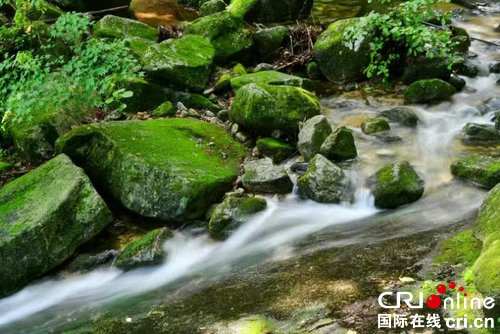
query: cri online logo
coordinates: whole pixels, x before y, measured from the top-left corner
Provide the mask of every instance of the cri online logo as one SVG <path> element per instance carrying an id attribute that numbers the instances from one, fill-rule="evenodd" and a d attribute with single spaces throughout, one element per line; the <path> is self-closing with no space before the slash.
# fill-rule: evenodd
<path id="1" fill-rule="evenodd" d="M 467 297 L 467 293 L 464 292 L 464 288 L 460 287 L 456 290 L 456 284 L 453 282 L 449 282 L 448 287 L 444 284 L 438 285 L 436 290 L 442 296 L 448 289 L 457 291 L 456 295 L 456 299 L 448 297 L 443 301 L 439 295 L 435 294 L 428 296 L 425 302 L 430 309 L 438 309 L 444 302 L 444 308 L 456 308 L 458 309 L 462 307 L 466 309 L 470 306 L 470 310 L 474 308 L 478 309 L 483 307 L 487 309 L 492 309 L 495 305 L 493 298 L 489 297 L 483 299 L 477 298 L 472 298 L 468 304 Z M 411 309 L 424 308 L 424 300 L 423 293 L 420 291 L 418 301 L 414 301 L 414 297 L 412 293 L 408 292 L 397 292 L 396 297 L 396 305 L 389 305 L 385 303 L 384 298 L 386 296 L 392 295 L 392 292 L 385 292 L 380 295 L 378 299 L 379 306 L 389 309 L 401 308 L 401 302 L 405 303 Z M 459 297 L 463 292 L 463 300 Z"/>

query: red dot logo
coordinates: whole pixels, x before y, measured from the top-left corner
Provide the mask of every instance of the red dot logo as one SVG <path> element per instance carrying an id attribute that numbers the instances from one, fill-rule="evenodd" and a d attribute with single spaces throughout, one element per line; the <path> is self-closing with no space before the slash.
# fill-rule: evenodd
<path id="1" fill-rule="evenodd" d="M 456 286 L 457 285 L 453 282 L 450 282 L 449 284 L 449 288 L 454 289 Z"/>
<path id="2" fill-rule="evenodd" d="M 439 296 L 437 295 L 431 295 L 427 298 L 426 302 L 429 308 L 433 309 L 437 309 L 441 304 L 441 300 Z"/>
<path id="3" fill-rule="evenodd" d="M 437 289 L 438 293 L 442 294 L 446 292 L 446 286 L 443 284 L 441 284 L 437 286 Z"/>

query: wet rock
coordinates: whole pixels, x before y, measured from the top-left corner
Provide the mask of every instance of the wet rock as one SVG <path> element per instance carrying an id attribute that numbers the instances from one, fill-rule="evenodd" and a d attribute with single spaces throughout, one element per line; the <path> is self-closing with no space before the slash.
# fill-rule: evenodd
<path id="1" fill-rule="evenodd" d="M 319 151 L 321 155 L 331 160 L 338 161 L 348 160 L 357 157 L 357 150 L 355 144 L 354 137 L 351 130 L 346 127 L 342 126 L 332 132 L 326 139 L 321 146 Z"/>
<path id="2" fill-rule="evenodd" d="M 211 15 L 220 12 L 224 11 L 227 5 L 226 4 L 223 0 L 210 0 L 200 5 L 199 15 L 203 17 L 204 16 Z"/>
<path id="3" fill-rule="evenodd" d="M 464 127 L 463 131 L 464 137 L 464 142 L 467 144 L 474 145 L 495 144 L 500 142 L 500 131 L 493 125 L 487 124 L 467 123 Z"/>
<path id="4" fill-rule="evenodd" d="M 379 115 L 386 118 L 390 121 L 398 123 L 404 126 L 411 127 L 416 127 L 419 121 L 418 116 L 412 108 L 403 106 L 397 107 L 382 111 Z"/>
<path id="5" fill-rule="evenodd" d="M 176 110 L 175 106 L 169 101 L 163 103 L 154 110 L 153 109 L 152 115 L 155 117 L 164 117 L 171 116 L 175 115 L 177 108 Z"/>
<path id="6" fill-rule="evenodd" d="M 235 195 L 230 195 L 225 197 L 225 198 L 221 204 L 217 205 L 212 214 L 209 223 L 209 232 L 212 237 L 218 239 L 225 239 L 237 228 L 244 223 L 249 216 L 264 210 L 267 208 L 267 203 L 265 199 L 260 197 L 246 197 Z"/>
<path id="7" fill-rule="evenodd" d="M 485 101 L 484 104 L 485 111 L 488 112 L 498 110 L 500 110 L 500 98 L 496 97 L 494 97 Z"/>
<path id="8" fill-rule="evenodd" d="M 281 22 L 294 21 L 307 18 L 310 14 L 313 4 L 313 0 L 233 0 L 228 10 L 232 14 L 242 18 L 247 22 L 268 23 L 276 23 Z"/>
<path id="9" fill-rule="evenodd" d="M 478 76 L 479 72 L 479 68 L 473 62 L 468 59 L 463 59 L 459 61 L 458 61 L 453 64 L 452 68 L 457 74 L 462 75 L 469 77 L 474 77 Z"/>
<path id="10" fill-rule="evenodd" d="M 268 135 L 276 130 L 280 130 L 293 137 L 299 130 L 299 122 L 314 116 L 320 113 L 320 107 L 318 99 L 315 95 L 301 88 L 288 86 L 276 86 L 264 84 L 248 84 L 239 89 L 236 93 L 230 112 L 230 120 L 237 123 L 253 134 L 264 135 Z"/>
<path id="11" fill-rule="evenodd" d="M 172 39 L 150 46 L 143 57 L 143 66 L 144 70 L 149 76 L 153 77 L 162 82 L 180 89 L 188 89 L 197 92 L 203 91 L 207 84 L 211 74 L 213 59 L 215 55 L 215 51 L 212 45 L 208 40 L 201 36 L 195 35 L 187 35 L 180 39 Z"/>
<path id="12" fill-rule="evenodd" d="M 344 31 L 349 27 L 358 24 L 360 18 L 353 18 L 351 19 L 339 20 L 330 25 L 318 38 L 314 46 L 314 50 L 315 60 L 318 64 L 321 73 L 331 82 L 345 82 L 358 81 L 365 78 L 363 71 L 370 61 L 370 46 L 371 36 L 369 35 L 364 37 L 354 45 L 348 45 L 343 39 Z"/>
<path id="13" fill-rule="evenodd" d="M 261 159 L 245 163 L 244 166 L 245 172 L 242 178 L 243 187 L 251 191 L 261 193 L 287 193 L 291 192 L 293 188 L 293 184 L 289 176 L 283 168 L 272 164 L 271 160 L 267 159 Z"/>
<path id="14" fill-rule="evenodd" d="M 424 191 L 424 182 L 408 162 L 404 161 L 400 161 L 387 165 L 379 170 L 369 178 L 368 185 L 375 199 L 375 205 L 380 208 L 384 208 L 389 209 L 412 203 L 420 199 Z"/>
<path id="15" fill-rule="evenodd" d="M 254 73 L 265 71 L 274 71 L 274 66 L 272 64 L 266 63 L 261 63 L 257 65 L 253 70 Z"/>
<path id="16" fill-rule="evenodd" d="M 299 197 L 303 199 L 310 199 L 320 203 L 338 203 L 344 201 L 350 201 L 352 196 L 349 185 L 349 183 L 343 170 L 320 154 L 316 154 L 310 161 L 306 174 L 298 179 L 297 184 Z"/>
<path id="17" fill-rule="evenodd" d="M 386 119 L 382 118 L 371 118 L 362 122 L 361 126 L 362 132 L 368 135 L 387 131 L 391 130 L 389 124 Z"/>
<path id="18" fill-rule="evenodd" d="M 407 88 L 404 94 L 405 103 L 409 104 L 420 103 L 424 103 L 434 101 L 438 101 L 446 99 L 452 96 L 456 91 L 455 87 L 448 83 L 442 80 L 438 79 L 428 79 L 424 80 L 420 80 L 413 83 Z"/>
<path id="19" fill-rule="evenodd" d="M 497 62 L 489 65 L 489 69 L 490 73 L 500 73 L 500 62 Z"/>
<path id="20" fill-rule="evenodd" d="M 307 162 L 309 160 L 320 151 L 321 146 L 329 135 L 332 133 L 332 129 L 326 117 L 322 115 L 318 115 L 306 121 L 298 136 L 298 142 L 297 146 L 300 153 Z"/>
<path id="21" fill-rule="evenodd" d="M 77 272 L 84 273 L 89 272 L 98 268 L 102 266 L 106 266 L 110 265 L 119 254 L 118 250 L 107 250 L 97 254 L 90 254 L 86 253 L 84 254 L 80 254 L 71 261 L 66 270 L 70 272 Z"/>
<path id="22" fill-rule="evenodd" d="M 94 182 L 116 198 L 126 208 L 145 217 L 157 218 L 164 221 L 180 221 L 193 220 L 202 217 L 208 207 L 219 200 L 236 179 L 239 173 L 238 164 L 245 155 L 246 150 L 229 136 L 219 126 L 192 119 L 169 118 L 144 121 L 111 122 L 87 125 L 77 128 L 59 139 L 57 145 L 59 151 L 70 155 L 74 161 L 85 169 Z"/>
<path id="23" fill-rule="evenodd" d="M 299 175 L 306 175 L 304 174 L 308 171 L 307 170 L 309 163 L 301 162 L 296 162 L 290 167 L 291 171 Z"/>
<path id="24" fill-rule="evenodd" d="M 156 42 L 158 39 L 158 31 L 155 29 L 145 24 L 135 20 L 109 15 L 107 15 L 94 25 L 93 35 L 96 37 L 104 37 L 121 39 L 126 38 L 135 37 Z"/>
<path id="25" fill-rule="evenodd" d="M 471 41 L 469 37 L 465 36 L 461 35 L 463 36 L 456 36 L 452 38 L 452 42 L 456 44 L 453 46 L 453 50 L 460 53 L 467 53 L 471 45 Z"/>
<path id="26" fill-rule="evenodd" d="M 6 295 L 21 287 L 26 283 L 42 275 L 68 259 L 80 245 L 97 235 L 112 219 L 111 213 L 104 202 L 94 189 L 89 179 L 81 169 L 75 166 L 67 156 L 60 155 L 25 175 L 5 185 L 0 191 L 0 260 L 2 264 L 0 271 L 0 295 Z"/>
<path id="27" fill-rule="evenodd" d="M 308 63 L 307 68 L 307 76 L 312 80 L 320 80 L 324 79 L 324 78 L 319 68 L 319 66 L 317 62 L 311 61 L 313 62 Z"/>
<path id="28" fill-rule="evenodd" d="M 455 87 L 457 91 L 461 91 L 466 85 L 466 81 L 462 78 L 456 75 L 452 75 L 448 81 L 451 85 Z"/>
<path id="29" fill-rule="evenodd" d="M 489 189 L 500 183 L 500 159 L 496 159 L 491 157 L 485 156 L 472 155 L 455 161 L 451 166 L 451 171 L 454 176 L 480 185 Z"/>
<path id="30" fill-rule="evenodd" d="M 423 57 L 418 59 L 412 63 L 406 65 L 403 72 L 402 79 L 403 82 L 408 85 L 416 81 L 426 79 L 441 79 L 447 81 L 450 77 L 451 71 L 448 67 L 448 63 L 446 59 L 440 58 L 431 58 Z"/>
<path id="31" fill-rule="evenodd" d="M 155 265 L 160 264 L 163 262 L 167 255 L 164 246 L 165 241 L 173 237 L 173 233 L 167 228 L 159 228 L 148 233 L 139 239 L 127 245 L 123 250 L 114 263 L 115 266 L 124 270 L 130 270 L 138 267 Z"/>
<path id="32" fill-rule="evenodd" d="M 287 143 L 277 139 L 267 137 L 269 138 L 264 138 L 257 140 L 256 144 L 258 149 L 263 155 L 272 159 L 274 163 L 279 163 L 291 157 L 296 151 L 295 147 Z"/>
<path id="33" fill-rule="evenodd" d="M 247 74 L 235 77 L 230 80 L 231 86 L 234 91 L 238 90 L 242 87 L 246 85 L 251 83 L 258 84 L 265 84 L 277 86 L 290 86 L 299 87 L 303 88 L 307 90 L 313 90 L 314 86 L 310 80 L 303 78 L 275 71 L 262 71 L 254 73 Z"/>
<path id="34" fill-rule="evenodd" d="M 254 49 L 257 55 L 259 60 L 266 61 L 275 58 L 278 52 L 284 44 L 287 39 L 286 39 L 290 32 L 287 26 L 276 26 L 274 27 L 262 29 L 256 32 L 254 36 Z"/>

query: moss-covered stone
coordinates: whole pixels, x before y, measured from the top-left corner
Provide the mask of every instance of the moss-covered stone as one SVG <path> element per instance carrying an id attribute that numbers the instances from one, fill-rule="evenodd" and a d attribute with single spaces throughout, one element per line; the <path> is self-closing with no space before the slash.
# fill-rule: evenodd
<path id="1" fill-rule="evenodd" d="M 262 29 L 256 32 L 254 36 L 254 49 L 258 56 L 259 61 L 266 61 L 275 58 L 278 52 L 283 46 L 290 31 L 287 26 L 276 26 L 273 27 Z"/>
<path id="2" fill-rule="evenodd" d="M 244 223 L 247 218 L 251 215 L 266 209 L 267 203 L 265 199 L 260 197 L 243 197 L 235 195 L 230 195 L 225 197 L 222 203 L 217 205 L 212 214 L 209 223 L 209 232 L 211 236 L 217 239 L 225 239 L 238 227 Z"/>
<path id="3" fill-rule="evenodd" d="M 319 100 L 315 95 L 301 88 L 288 86 L 275 86 L 264 84 L 248 84 L 239 89 L 236 93 L 230 112 L 230 120 L 237 123 L 242 126 L 248 131 L 255 134 L 267 135 L 271 134 L 274 130 L 280 130 L 292 136 L 298 132 L 299 128 L 299 122 L 319 114 L 320 110 Z"/>
<path id="4" fill-rule="evenodd" d="M 500 240 L 496 240 L 487 248 L 486 248 L 475 263 L 473 267 L 474 279 L 474 283 L 477 289 L 485 296 L 495 298 L 497 303 L 500 299 L 500 260 L 499 262 L 500 254 Z"/>
<path id="5" fill-rule="evenodd" d="M 466 85 L 466 81 L 462 78 L 456 75 L 452 75 L 448 80 L 448 84 L 449 83 L 456 88 L 457 91 L 461 91 Z"/>
<path id="6" fill-rule="evenodd" d="M 299 197 L 305 199 L 310 199 L 322 203 L 338 203 L 344 201 L 350 201 L 352 198 L 352 193 L 350 189 L 350 184 L 343 170 L 339 167 L 320 154 L 316 154 L 310 161 L 306 174 L 298 179 L 297 183 L 297 187 Z"/>
<path id="7" fill-rule="evenodd" d="M 479 75 L 479 68 L 474 62 L 467 58 L 463 58 L 458 60 L 454 63 L 452 67 L 453 71 L 457 73 L 459 75 L 461 75 L 473 78 Z"/>
<path id="8" fill-rule="evenodd" d="M 191 35 L 201 35 L 207 38 L 212 44 L 215 49 L 215 58 L 217 62 L 223 62 L 243 53 L 245 51 L 250 49 L 253 43 L 251 32 L 245 26 L 244 21 L 239 18 L 232 15 L 227 11 L 217 13 L 202 17 L 197 20 L 186 25 L 184 33 Z"/>
<path id="9" fill-rule="evenodd" d="M 151 45 L 155 44 L 155 42 L 147 39 L 136 37 L 130 37 L 132 38 L 127 38 L 125 41 L 125 45 L 136 55 L 138 59 L 142 59 L 142 58 L 145 54 L 147 50 Z"/>
<path id="10" fill-rule="evenodd" d="M 88 178 L 81 169 L 75 166 L 67 156 L 60 155 L 27 174 L 9 183 L 0 189 L 0 260 L 2 264 L 0 271 L 0 295 L 7 294 L 54 268 L 70 257 L 78 246 L 98 234 L 112 219 L 111 213 L 97 193 Z"/>
<path id="11" fill-rule="evenodd" d="M 500 185 L 497 185 L 490 191 L 484 200 L 479 212 L 476 224 L 475 233 L 478 238 L 484 242 L 486 249 L 491 243 L 491 241 L 500 240 Z"/>
<path id="12" fill-rule="evenodd" d="M 388 165 L 382 168 L 369 178 L 368 184 L 375 199 L 375 206 L 382 208 L 394 208 L 417 201 L 423 195 L 424 189 L 424 182 L 407 161 L 400 161 Z"/>
<path id="13" fill-rule="evenodd" d="M 319 80 L 324 79 L 324 78 L 319 68 L 318 62 L 312 61 L 308 63 L 307 68 L 307 76 L 312 80 Z"/>
<path id="14" fill-rule="evenodd" d="M 233 0 L 228 9 L 232 14 L 244 18 L 247 22 L 269 23 L 284 22 L 307 18 L 312 10 L 313 0 Z"/>
<path id="15" fill-rule="evenodd" d="M 455 161 L 451 166 L 451 172 L 455 177 L 469 181 L 480 185 L 489 189 L 500 183 L 500 159 L 497 159 L 486 156 L 472 155 Z"/>
<path id="16" fill-rule="evenodd" d="M 420 80 L 413 83 L 406 89 L 404 95 L 405 103 L 409 104 L 422 103 L 444 100 L 450 98 L 456 91 L 455 87 L 448 83 L 440 79 L 427 79 L 423 80 Z"/>
<path id="17" fill-rule="evenodd" d="M 496 144 L 500 142 L 500 131 L 492 124 L 487 124 L 467 123 L 463 129 L 463 133 L 464 137 L 463 139 L 465 144 L 474 145 L 487 145 Z"/>
<path id="18" fill-rule="evenodd" d="M 47 2 L 48 1 L 42 0 L 38 1 L 36 5 L 31 3 L 25 14 L 28 19 L 34 21 L 38 20 L 55 19 L 64 14 L 65 12 L 56 6 Z"/>
<path id="19" fill-rule="evenodd" d="M 402 77 L 402 81 L 406 84 L 410 84 L 416 81 L 426 79 L 441 79 L 447 81 L 450 77 L 451 71 L 448 67 L 448 62 L 443 58 L 438 57 L 434 58 L 421 57 L 405 66 Z"/>
<path id="20" fill-rule="evenodd" d="M 482 242 L 474 236 L 474 231 L 472 228 L 464 231 L 441 243 L 439 247 L 439 254 L 435 257 L 434 262 L 440 264 L 449 264 L 453 265 L 464 264 L 468 266 L 472 266 L 481 253 Z"/>
<path id="21" fill-rule="evenodd" d="M 274 163 L 279 163 L 291 157 L 296 151 L 295 147 L 287 143 L 277 139 L 267 137 L 269 138 L 262 138 L 257 140 L 256 144 L 258 149 L 263 155 L 272 159 Z"/>
<path id="22" fill-rule="evenodd" d="M 167 255 L 163 247 L 165 241 L 171 238 L 173 234 L 169 229 L 164 227 L 165 228 L 156 229 L 148 233 L 139 239 L 128 244 L 123 250 L 114 263 L 117 267 L 126 270 L 130 270 L 142 266 L 147 266 L 160 264 L 165 259 Z"/>
<path id="23" fill-rule="evenodd" d="M 187 35 L 180 39 L 171 39 L 158 44 L 153 45 L 148 48 L 143 58 L 143 68 L 148 75 L 168 85 L 174 86 L 175 88 L 192 90 L 197 92 L 203 91 L 207 84 L 211 74 L 213 59 L 215 55 L 215 50 L 211 43 L 204 37 L 196 35 Z"/>
<path id="24" fill-rule="evenodd" d="M 94 181 L 115 197 L 128 209 L 144 216 L 157 218 L 166 221 L 180 221 L 197 219 L 203 215 L 208 207 L 219 200 L 232 184 L 239 174 L 238 162 L 245 156 L 246 151 L 218 126 L 191 119 L 176 119 L 172 118 L 143 121 L 114 122 L 88 125 L 77 128 L 58 140 L 58 151 L 70 155 L 75 162 L 83 167 Z"/>
<path id="25" fill-rule="evenodd" d="M 359 18 L 346 19 L 337 21 L 330 25 L 318 38 L 314 46 L 314 52 L 315 60 L 318 64 L 323 75 L 331 82 L 345 82 L 358 81 L 365 78 L 363 71 L 370 61 L 370 45 L 371 37 L 369 34 L 352 45 L 343 40 L 345 29 L 359 23 Z"/>
<path id="26" fill-rule="evenodd" d="M 223 0 L 210 0 L 205 2 L 200 6 L 199 15 L 202 16 L 212 15 L 213 14 L 224 11 L 227 5 L 226 4 Z"/>
<path id="27" fill-rule="evenodd" d="M 388 131 L 390 130 L 390 126 L 386 119 L 382 118 L 371 118 L 362 122 L 361 126 L 361 130 L 366 134 L 372 134 L 381 132 Z"/>
<path id="28" fill-rule="evenodd" d="M 399 106 L 401 107 L 397 107 L 382 111 L 379 115 L 386 118 L 390 121 L 398 123 L 404 126 L 411 127 L 416 127 L 419 121 L 418 117 L 413 109 L 409 107 Z"/>
<path id="29" fill-rule="evenodd" d="M 328 136 L 332 133 L 332 129 L 326 117 L 322 115 L 318 115 L 313 117 L 306 121 L 298 136 L 298 142 L 297 146 L 299 151 L 303 157 L 307 161 L 311 159 L 311 158 L 319 152 L 322 145 Z"/>
<path id="30" fill-rule="evenodd" d="M 251 161 L 244 164 L 245 173 L 242 178 L 243 186 L 248 190 L 259 193 L 287 193 L 291 192 L 293 188 L 293 183 L 283 167 L 273 165 L 270 159 L 261 159 L 259 160 Z"/>
<path id="31" fill-rule="evenodd" d="M 300 87 L 307 90 L 313 90 L 314 87 L 312 82 L 308 79 L 303 78 L 275 71 L 261 71 L 259 72 L 237 76 L 230 80 L 232 89 L 235 91 L 246 85 L 251 83 L 260 84 L 265 84 L 279 86 L 289 86 Z"/>
<path id="32" fill-rule="evenodd" d="M 153 109 L 152 115 L 156 117 L 164 117 L 171 116 L 175 115 L 176 111 L 176 109 L 173 104 L 169 101 L 167 101 L 158 106 L 154 111 Z"/>
<path id="33" fill-rule="evenodd" d="M 218 111 L 221 109 L 205 96 L 198 94 L 183 92 L 179 92 L 168 90 L 166 90 L 168 98 L 172 103 L 176 104 L 180 102 L 187 108 L 199 109 L 210 110 L 214 112 Z"/>
<path id="34" fill-rule="evenodd" d="M 319 152 L 322 155 L 331 160 L 338 161 L 348 160 L 357 157 L 357 151 L 353 135 L 351 130 L 346 127 L 342 126 L 336 129 L 329 135 L 321 146 Z"/>
<path id="35" fill-rule="evenodd" d="M 155 42 L 158 40 L 158 31 L 155 29 L 145 24 L 135 20 L 109 15 L 107 15 L 94 25 L 93 33 L 95 37 L 118 38 L 119 39 L 133 37 L 141 38 Z"/>
<path id="36" fill-rule="evenodd" d="M 152 110 L 160 105 L 168 98 L 167 91 L 162 86 L 148 82 L 144 79 L 136 77 L 131 77 L 129 78 L 123 78 L 116 81 L 110 91 L 111 92 L 121 89 L 133 92 L 133 96 L 122 101 L 128 106 L 125 110 L 129 112 L 140 112 Z"/>
<path id="37" fill-rule="evenodd" d="M 460 53 L 467 53 L 471 45 L 471 41 L 469 37 L 467 36 L 454 36 L 452 39 L 453 46 L 453 50 Z"/>

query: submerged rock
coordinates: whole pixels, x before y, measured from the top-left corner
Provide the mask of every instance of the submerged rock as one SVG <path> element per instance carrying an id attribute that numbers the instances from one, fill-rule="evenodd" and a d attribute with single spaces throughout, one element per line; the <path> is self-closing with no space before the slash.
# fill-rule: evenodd
<path id="1" fill-rule="evenodd" d="M 319 100 L 315 95 L 301 88 L 288 86 L 275 86 L 264 84 L 248 84 L 239 89 L 236 93 L 230 112 L 230 120 L 237 123 L 242 126 L 248 131 L 255 134 L 268 135 L 276 130 L 280 130 L 293 137 L 299 130 L 299 122 L 319 114 L 320 110 Z"/>
<path id="2" fill-rule="evenodd" d="M 173 233 L 167 228 L 159 228 L 161 229 L 156 229 L 148 233 L 139 239 L 127 245 L 123 250 L 114 263 L 115 266 L 124 270 L 130 270 L 142 266 L 148 266 L 160 264 L 163 262 L 167 255 L 164 246 L 165 241 L 173 237 Z"/>
<path id="3" fill-rule="evenodd" d="M 299 87 L 303 88 L 307 90 L 313 90 L 313 83 L 308 79 L 303 78 L 279 72 L 275 71 L 261 71 L 259 72 L 242 75 L 235 77 L 230 80 L 231 86 L 234 91 L 238 90 L 242 87 L 246 85 L 251 83 L 258 84 L 266 84 L 278 86 L 290 86 Z"/>
<path id="4" fill-rule="evenodd" d="M 491 157 L 485 156 L 472 155 L 455 161 L 451 166 L 451 172 L 454 176 L 480 185 L 489 189 L 500 183 L 500 159 L 496 159 Z"/>
<path id="5" fill-rule="evenodd" d="M 298 179 L 297 184 L 298 196 L 303 199 L 310 199 L 320 203 L 338 203 L 344 201 L 350 201 L 352 198 L 352 194 L 350 190 L 350 184 L 343 170 L 339 167 L 320 154 L 316 154 L 310 161 L 306 174 Z"/>
<path id="6" fill-rule="evenodd" d="M 331 133 L 326 139 L 320 148 L 320 154 L 331 160 L 340 161 L 352 159 L 357 157 L 357 151 L 353 135 L 351 130 L 343 126 L 341 126 Z"/>
<path id="7" fill-rule="evenodd" d="M 97 193 L 83 170 L 75 166 L 67 156 L 60 155 L 25 175 L 5 185 L 0 191 L 0 260 L 2 264 L 0 271 L 0 295 L 6 295 L 21 287 L 28 282 L 42 275 L 68 259 L 74 252 L 76 248 L 96 235 L 112 220 L 112 216 L 105 203 Z"/>
<path id="8" fill-rule="evenodd" d="M 407 88 L 404 94 L 405 103 L 410 104 L 431 102 L 432 101 L 438 101 L 446 99 L 452 96 L 456 91 L 455 87 L 448 83 L 442 80 L 438 79 L 427 79 L 425 80 L 420 80 L 413 83 Z"/>
<path id="9" fill-rule="evenodd" d="M 363 133 L 368 134 L 368 135 L 383 132 L 391 130 L 389 124 L 386 119 L 382 118 L 371 118 L 362 122 L 361 127 Z"/>
<path id="10" fill-rule="evenodd" d="M 81 126 L 60 138 L 57 143 L 58 151 L 70 155 L 75 162 L 83 167 L 96 184 L 100 185 L 130 210 L 146 217 L 158 218 L 164 221 L 178 221 L 193 220 L 202 216 L 208 207 L 219 200 L 236 179 L 239 173 L 238 163 L 245 155 L 245 149 L 228 135 L 219 126 L 192 119 L 171 118 L 143 121 L 112 122 Z"/>
<path id="11" fill-rule="evenodd" d="M 500 131 L 492 124 L 486 124 L 468 123 L 463 127 L 464 141 L 466 144 L 475 145 L 482 145 L 495 144 L 500 142 Z"/>
<path id="12" fill-rule="evenodd" d="M 375 204 L 377 207 L 390 209 L 414 202 L 422 197 L 424 190 L 424 182 L 407 161 L 400 161 L 388 165 L 382 168 L 369 178 L 368 184 L 375 199 Z"/>
<path id="13" fill-rule="evenodd" d="M 249 216 L 264 210 L 267 208 L 267 202 L 264 198 L 258 197 L 244 197 L 236 195 L 227 195 L 222 203 L 217 205 L 212 214 L 209 223 L 209 232 L 211 236 L 217 239 L 225 239 L 237 228 L 244 223 Z"/>
<path id="14" fill-rule="evenodd" d="M 141 22 L 134 20 L 111 15 L 107 15 L 94 25 L 93 35 L 96 37 L 100 37 L 115 38 L 119 39 L 135 37 L 156 42 L 158 39 L 158 31 L 155 29 Z"/>
<path id="15" fill-rule="evenodd" d="M 411 127 L 416 127 L 419 121 L 418 117 L 413 109 L 409 107 L 401 106 L 382 111 L 379 115 L 386 118 L 390 121 L 398 123 L 404 126 Z"/>
<path id="16" fill-rule="evenodd" d="M 273 138 L 264 138 L 257 140 L 256 144 L 258 149 L 263 155 L 272 159 L 274 163 L 279 163 L 291 157 L 296 151 L 295 147 L 287 143 L 277 139 Z"/>
<path id="17" fill-rule="evenodd" d="M 307 18 L 310 14 L 313 4 L 313 0 L 233 0 L 228 10 L 234 15 L 244 18 L 246 22 L 271 23 L 293 21 Z"/>
<path id="18" fill-rule="evenodd" d="M 283 167 L 277 166 L 272 164 L 271 160 L 267 159 L 261 159 L 259 160 L 251 161 L 244 164 L 245 173 L 242 178 L 243 186 L 248 190 L 259 193 L 278 193 L 283 194 L 292 192 L 293 187 L 293 183 Z"/>
<path id="19" fill-rule="evenodd" d="M 120 253 L 116 250 L 112 249 L 101 252 L 97 254 L 87 254 L 89 253 L 80 254 L 73 259 L 65 269 L 65 271 L 72 272 L 70 273 L 77 272 L 84 273 L 89 272 L 103 266 L 109 266 L 116 258 Z"/>
<path id="20" fill-rule="evenodd" d="M 307 161 L 309 160 L 320 151 L 321 146 L 329 135 L 332 133 L 332 129 L 326 117 L 322 115 L 317 115 L 306 121 L 298 136 L 298 142 L 297 146 L 299 151 L 305 160 Z"/>

